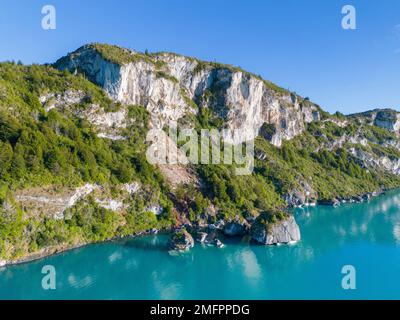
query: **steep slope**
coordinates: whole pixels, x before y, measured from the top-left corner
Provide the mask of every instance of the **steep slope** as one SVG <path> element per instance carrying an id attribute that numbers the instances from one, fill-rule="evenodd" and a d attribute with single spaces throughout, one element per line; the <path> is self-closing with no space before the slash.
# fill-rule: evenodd
<path id="1" fill-rule="evenodd" d="M 300 233 L 294 220 L 290 218 L 285 210 L 288 206 L 309 205 L 317 202 L 334 204 L 340 201 L 361 201 L 382 190 L 400 186 L 400 149 L 398 113 L 392 110 L 378 110 L 350 116 L 328 114 L 315 104 L 254 75 L 233 66 L 207 62 L 170 53 L 144 54 L 109 45 L 92 44 L 84 46 L 57 61 L 53 66 L 25 66 L 8 63 L 0 63 L 0 260 L 0 264 L 34 258 L 78 245 L 160 229 L 171 229 L 185 225 L 188 231 L 225 229 L 227 235 L 251 233 L 254 239 L 269 243 L 298 240 Z M 243 128 L 243 134 L 228 142 L 255 141 L 255 158 L 253 175 L 237 176 L 233 165 L 222 164 L 152 165 L 146 160 L 146 134 L 150 128 L 168 128 L 171 120 L 196 129 Z M 290 225 L 290 234 L 281 233 Z M 178 147 L 171 138 L 171 146 Z M 280 234 L 269 234 L 271 229 Z"/>

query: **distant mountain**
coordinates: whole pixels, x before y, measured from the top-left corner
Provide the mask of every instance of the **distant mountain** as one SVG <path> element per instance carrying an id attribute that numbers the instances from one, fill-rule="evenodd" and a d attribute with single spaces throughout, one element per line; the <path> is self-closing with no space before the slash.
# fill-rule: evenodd
<path id="1" fill-rule="evenodd" d="M 142 53 L 106 44 L 88 44 L 60 59 L 53 65 L 37 65 L 27 66 L 11 63 L 0 63 L 0 264 L 32 259 L 83 244 L 163 229 L 181 229 L 175 234 L 173 247 L 184 248 L 192 245 L 191 235 L 206 231 L 198 236 L 205 241 L 215 241 L 219 229 L 230 237 L 249 233 L 254 240 L 265 244 L 284 243 L 301 239 L 295 220 L 286 211 L 287 207 L 320 204 L 337 205 L 341 202 L 366 200 L 383 190 L 400 186 L 400 131 L 399 113 L 389 109 L 379 109 L 354 115 L 330 114 L 311 101 L 235 66 L 203 61 L 171 53 Z M 145 139 L 149 129 L 157 128 L 168 131 L 172 120 L 178 124 L 178 128 L 213 129 L 222 131 L 223 141 L 236 145 L 254 140 L 254 169 L 251 175 L 235 175 L 235 164 L 150 164 L 145 157 L 150 143 Z M 174 149 L 181 145 L 169 137 L 165 148 Z M 222 129 L 240 129 L 240 135 L 231 136 Z"/>

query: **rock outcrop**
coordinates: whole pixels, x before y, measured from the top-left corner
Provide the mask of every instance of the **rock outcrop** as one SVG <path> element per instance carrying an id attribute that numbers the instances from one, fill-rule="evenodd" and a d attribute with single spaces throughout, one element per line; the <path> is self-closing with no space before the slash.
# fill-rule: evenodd
<path id="1" fill-rule="evenodd" d="M 369 124 L 372 124 L 378 127 L 386 129 L 389 131 L 396 133 L 397 136 L 400 136 L 400 113 L 394 110 L 390 109 L 376 109 L 364 112 L 350 115 L 351 118 L 356 118 Z"/>
<path id="2" fill-rule="evenodd" d="M 177 251 L 186 251 L 193 247 L 194 245 L 194 240 L 190 233 L 183 228 L 178 230 L 177 230 L 172 234 L 169 245 L 170 250 Z"/>
<path id="3" fill-rule="evenodd" d="M 300 231 L 298 226 L 293 216 L 290 216 L 280 221 L 276 222 L 268 222 L 267 217 L 263 214 L 255 221 L 251 228 L 250 234 L 253 240 L 261 244 L 267 245 L 284 244 L 295 242 L 300 240 Z"/>
<path id="4" fill-rule="evenodd" d="M 366 151 L 360 148 L 354 147 L 350 149 L 350 153 L 355 157 L 362 163 L 364 167 L 369 168 L 387 171 L 400 176 L 400 158 L 390 158 L 384 155 L 379 156 L 370 152 L 366 152 Z"/>
<path id="5" fill-rule="evenodd" d="M 154 54 L 144 57 L 132 51 L 128 53 L 133 57 L 131 62 L 117 63 L 106 60 L 94 45 L 86 45 L 56 62 L 55 66 L 61 70 L 67 69 L 73 72 L 83 72 L 85 76 L 103 88 L 111 98 L 124 104 L 144 105 L 149 111 L 151 115 L 151 124 L 157 128 L 161 128 L 170 121 L 177 121 L 187 115 L 197 113 L 193 100 L 198 106 L 211 107 L 216 115 L 224 119 L 228 129 L 241 129 L 241 135 L 233 136 L 228 133 L 224 135 L 225 140 L 232 143 L 240 143 L 257 137 L 263 124 L 267 124 L 272 128 L 271 143 L 279 147 L 283 140 L 289 140 L 305 131 L 305 124 L 320 119 L 319 108 L 308 100 L 275 86 L 259 77 L 228 65 L 204 62 L 191 58 L 168 53 Z M 127 49 L 117 48 L 126 54 Z"/>

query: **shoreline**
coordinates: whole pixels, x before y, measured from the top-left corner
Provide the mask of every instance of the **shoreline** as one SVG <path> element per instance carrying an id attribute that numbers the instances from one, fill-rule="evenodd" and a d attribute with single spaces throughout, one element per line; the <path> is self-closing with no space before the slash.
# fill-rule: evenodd
<path id="1" fill-rule="evenodd" d="M 44 248 L 39 252 L 33 253 L 23 258 L 12 261 L 6 261 L 3 265 L 4 260 L 0 260 L 0 270 L 4 268 L 26 264 L 32 262 L 41 260 L 48 257 L 54 256 L 76 249 L 85 247 L 90 245 L 101 244 L 112 242 L 116 242 L 125 239 L 133 239 L 145 236 L 154 235 L 159 233 L 164 234 L 171 234 L 174 229 L 153 230 L 147 230 L 134 235 L 122 237 L 119 236 L 105 241 L 84 243 L 70 246 L 61 244 L 62 245 Z M 315 205 L 306 204 L 294 207 L 287 207 L 288 210 L 305 209 L 303 208 L 309 206 L 316 207 L 320 206 L 325 207 L 329 206 L 335 208 L 340 205 L 355 204 L 368 203 L 370 200 L 384 196 L 389 192 L 397 190 L 400 190 L 400 188 L 394 188 L 371 192 L 368 192 L 360 196 L 358 195 L 350 197 L 348 198 L 364 198 L 365 195 L 370 195 L 367 200 L 357 201 L 347 201 L 343 202 L 335 198 L 339 203 L 337 206 L 333 199 L 331 203 L 323 200 L 317 201 Z M 205 228 L 191 227 L 196 231 L 200 231 Z"/>
<path id="2" fill-rule="evenodd" d="M 132 239 L 152 235 L 159 233 L 163 233 L 167 234 L 173 231 L 171 230 L 159 230 L 155 233 L 151 231 L 145 231 L 139 234 L 122 237 L 117 237 L 103 241 L 97 242 L 91 242 L 73 245 L 61 245 L 50 247 L 44 248 L 38 252 L 30 254 L 23 258 L 18 259 L 10 262 L 7 261 L 6 264 L 0 264 L 0 270 L 7 267 L 21 265 L 40 260 L 44 259 L 48 257 L 54 256 L 73 250 L 86 247 L 87 246 L 99 244 L 103 244 L 112 242 L 116 242 L 120 240 L 127 239 Z M 3 261 L 5 260 L 0 260 L 0 262 Z"/>

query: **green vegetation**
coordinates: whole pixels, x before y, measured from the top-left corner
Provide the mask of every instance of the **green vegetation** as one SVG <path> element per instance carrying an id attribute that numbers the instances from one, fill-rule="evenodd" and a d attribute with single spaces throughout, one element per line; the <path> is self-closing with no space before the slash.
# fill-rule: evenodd
<path id="1" fill-rule="evenodd" d="M 281 87 L 275 84 L 270 81 L 262 79 L 266 87 L 276 92 L 283 94 L 288 94 L 289 92 L 288 90 Z"/>
<path id="2" fill-rule="evenodd" d="M 170 75 L 163 71 L 156 71 L 156 77 L 159 78 L 163 78 L 171 81 L 175 83 L 179 83 L 179 81 L 174 77 Z"/>
<path id="3" fill-rule="evenodd" d="M 158 69 L 162 68 L 164 64 L 162 61 L 157 61 L 153 59 L 150 55 L 132 51 L 118 46 L 98 43 L 90 44 L 96 51 L 98 51 L 103 58 L 108 61 L 116 64 L 120 65 L 142 61 L 152 64 Z"/>
<path id="4" fill-rule="evenodd" d="M 145 138 L 149 116 L 146 110 L 140 106 L 127 106 L 129 123 L 124 132 L 127 140 L 115 141 L 98 138 L 92 125 L 76 115 L 94 103 L 99 105 L 106 113 L 122 107 L 111 102 L 102 90 L 83 78 L 73 76 L 66 72 L 60 72 L 48 66 L 23 66 L 10 63 L 1 63 L 0 69 L 0 257 L 16 258 L 44 247 L 63 244 L 73 245 L 79 243 L 101 241 L 120 235 L 129 235 L 155 227 L 164 228 L 171 224 L 172 204 L 168 197 L 169 191 L 159 171 L 145 160 Z M 144 189 L 140 199 L 131 199 L 130 209 L 123 215 L 101 208 L 92 201 L 85 201 L 70 210 L 71 219 L 56 220 L 44 214 L 38 217 L 26 216 L 13 199 L 14 190 L 52 185 L 63 187 L 76 187 L 88 182 L 109 187 L 138 180 Z M 47 112 L 39 101 L 40 96 L 49 92 L 62 93 L 67 90 L 79 90 L 86 93 L 82 101 L 65 109 L 53 109 Z M 164 208 L 164 213 L 157 217 L 153 214 L 144 212 L 144 207 L 154 202 L 160 203 Z"/>

